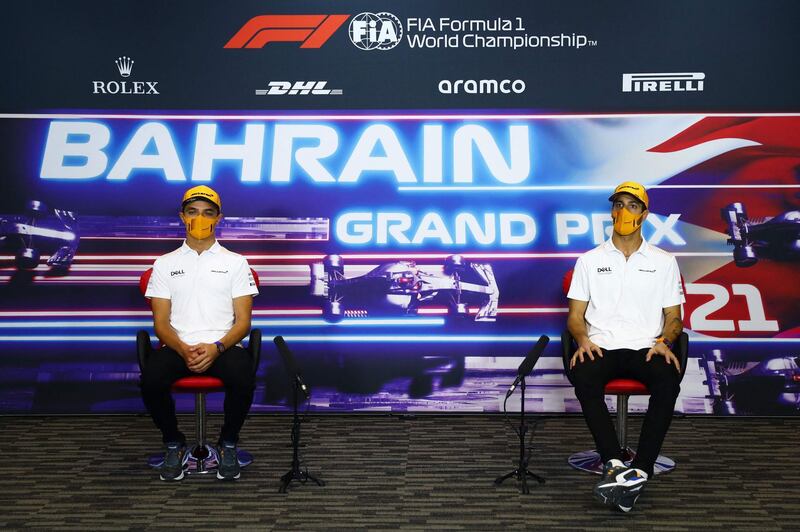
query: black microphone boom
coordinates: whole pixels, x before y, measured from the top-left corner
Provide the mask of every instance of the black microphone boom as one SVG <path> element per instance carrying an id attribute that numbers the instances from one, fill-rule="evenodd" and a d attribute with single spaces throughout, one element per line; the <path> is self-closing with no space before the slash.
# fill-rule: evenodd
<path id="1" fill-rule="evenodd" d="M 542 335 L 518 368 L 518 376 L 506 394 L 506 402 L 519 384 L 521 390 L 520 405 L 520 425 L 517 433 L 519 440 L 519 461 L 518 466 L 515 470 L 496 479 L 495 484 L 500 485 L 507 479 L 514 477 L 521 484 L 520 489 L 523 494 L 529 494 L 528 479 L 532 478 L 541 484 L 546 483 L 544 478 L 529 471 L 528 466 L 530 456 L 527 452 L 525 441 L 525 436 L 528 429 L 525 419 L 525 405 L 526 377 L 532 370 L 549 342 L 549 337 Z M 503 407 L 505 412 L 505 401 Z"/>
<path id="2" fill-rule="evenodd" d="M 517 376 L 514 382 L 509 389 L 506 396 L 508 398 L 525 377 L 531 372 L 550 340 L 548 336 L 542 335 L 518 368 Z"/>
<path id="3" fill-rule="evenodd" d="M 307 469 L 304 471 L 300 469 L 299 449 L 300 445 L 300 426 L 301 422 L 298 412 L 298 391 L 302 391 L 308 401 L 310 396 L 309 391 L 298 370 L 293 356 L 282 336 L 275 336 L 274 342 L 281 356 L 293 388 L 292 395 L 293 412 L 292 431 L 291 436 L 293 452 L 293 456 L 291 469 L 281 477 L 280 493 L 286 493 L 292 481 L 296 480 L 303 484 L 310 480 L 321 486 L 326 485 L 323 481 L 310 474 Z"/>
<path id="4" fill-rule="evenodd" d="M 290 379 L 294 382 L 295 381 L 307 400 L 310 396 L 308 388 L 304 382 L 301 375 L 298 370 L 293 356 L 287 344 L 282 336 L 275 336 L 274 342 L 283 360 L 283 362 Z"/>

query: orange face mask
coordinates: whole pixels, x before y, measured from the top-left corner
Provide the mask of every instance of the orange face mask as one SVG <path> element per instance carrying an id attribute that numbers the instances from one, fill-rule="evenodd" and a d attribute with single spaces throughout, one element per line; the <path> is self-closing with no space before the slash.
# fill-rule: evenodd
<path id="1" fill-rule="evenodd" d="M 186 226 L 188 234 L 197 239 L 202 240 L 212 236 L 214 232 L 214 228 L 216 224 L 217 218 L 209 218 L 202 216 L 196 216 L 191 218 L 186 218 Z"/>
<path id="2" fill-rule="evenodd" d="M 616 232 L 621 235 L 629 235 L 636 231 L 640 226 L 643 221 L 644 213 L 637 215 L 632 213 L 624 208 L 622 208 L 616 211 L 616 214 L 612 214 L 612 218 L 614 223 L 613 227 Z"/>

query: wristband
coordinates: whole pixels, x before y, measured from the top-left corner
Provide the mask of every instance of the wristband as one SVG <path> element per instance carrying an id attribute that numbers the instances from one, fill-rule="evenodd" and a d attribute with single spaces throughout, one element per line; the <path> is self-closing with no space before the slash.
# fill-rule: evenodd
<path id="1" fill-rule="evenodd" d="M 662 337 L 656 338 L 655 343 L 660 343 L 658 342 L 665 344 L 665 346 L 671 350 L 673 346 L 673 343 L 665 339 L 665 337 L 661 336 Z"/>
<path id="2" fill-rule="evenodd" d="M 223 343 L 221 341 L 217 341 L 213 343 L 217 348 L 218 349 L 218 353 L 222 354 L 225 350 L 225 347 Z"/>

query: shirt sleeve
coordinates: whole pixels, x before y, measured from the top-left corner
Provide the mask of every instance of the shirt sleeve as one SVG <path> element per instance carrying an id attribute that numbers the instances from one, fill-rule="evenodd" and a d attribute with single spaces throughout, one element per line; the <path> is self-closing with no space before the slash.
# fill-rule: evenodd
<path id="1" fill-rule="evenodd" d="M 675 257 L 671 257 L 670 264 L 667 271 L 667 289 L 664 293 L 664 300 L 662 303 L 662 308 L 666 308 L 679 305 L 685 303 L 683 284 Z"/>
<path id="2" fill-rule="evenodd" d="M 164 272 L 163 261 L 156 260 L 153 266 L 152 273 L 148 283 L 145 295 L 146 298 L 154 298 L 152 297 L 167 299 L 171 299 L 171 296 Z"/>
<path id="3" fill-rule="evenodd" d="M 246 259 L 243 256 L 241 261 L 234 276 L 232 290 L 232 298 L 235 298 L 249 295 L 256 296 L 259 292 L 255 280 L 248 263 Z"/>
<path id="4" fill-rule="evenodd" d="M 582 301 L 590 301 L 589 293 L 588 272 L 583 257 L 579 257 L 576 262 L 569 290 L 567 296 L 570 299 Z"/>

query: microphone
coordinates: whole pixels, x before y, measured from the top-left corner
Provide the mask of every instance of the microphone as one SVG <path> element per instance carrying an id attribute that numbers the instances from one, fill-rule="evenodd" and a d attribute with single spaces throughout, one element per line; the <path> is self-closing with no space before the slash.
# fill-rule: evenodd
<path id="1" fill-rule="evenodd" d="M 550 340 L 548 336 L 542 335 L 518 368 L 517 376 L 514 382 L 510 387 L 506 395 L 506 399 L 511 396 L 517 387 L 532 370 Z"/>
<path id="2" fill-rule="evenodd" d="M 309 399 L 310 395 L 309 389 L 304 382 L 301 375 L 298 370 L 293 356 L 287 344 L 282 336 L 275 336 L 274 342 L 282 358 L 286 370 L 289 375 L 289 378 L 295 382 L 304 395 L 306 399 Z"/>

